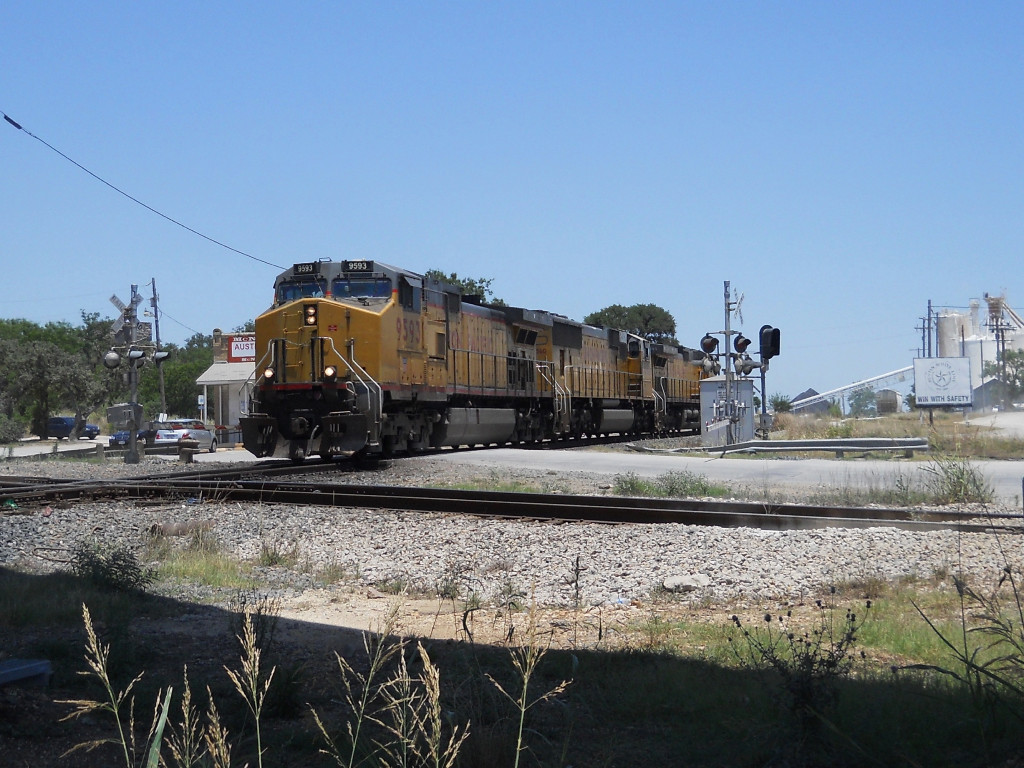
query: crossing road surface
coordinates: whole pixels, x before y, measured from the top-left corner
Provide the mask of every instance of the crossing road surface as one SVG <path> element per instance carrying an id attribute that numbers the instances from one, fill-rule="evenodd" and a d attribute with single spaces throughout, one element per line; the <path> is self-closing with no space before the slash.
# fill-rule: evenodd
<path id="1" fill-rule="evenodd" d="M 688 471 L 716 482 L 753 489 L 782 490 L 821 487 L 869 487 L 890 486 L 898 475 L 917 480 L 929 479 L 925 468 L 932 463 L 925 460 L 891 460 L 760 458 L 726 458 L 672 454 L 648 454 L 596 449 L 504 449 L 444 451 L 434 456 L 440 460 L 492 468 L 504 466 L 541 470 L 586 472 L 607 475 L 610 481 L 617 475 L 631 473 L 644 477 L 655 477 L 673 471 Z M 1024 497 L 1024 461 L 976 461 L 971 463 L 982 472 L 992 487 L 999 502 L 1021 508 Z M 54 452 L 54 442 L 58 451 L 96 449 L 96 443 L 106 444 L 105 437 L 92 441 L 23 441 L 11 451 L 15 457 Z M 1008 412 L 972 417 L 969 423 L 994 427 L 1024 436 L 1024 412 Z M 195 455 L 197 463 L 255 461 L 254 456 L 243 450 L 221 450 L 214 454 Z M 165 455 L 164 460 L 173 462 L 175 457 Z"/>
<path id="2" fill-rule="evenodd" d="M 924 481 L 929 477 L 924 468 L 932 463 L 927 461 L 885 460 L 771 459 L 700 457 L 676 454 L 650 454 L 606 451 L 589 449 L 548 450 L 489 449 L 476 451 L 451 451 L 439 455 L 447 461 L 493 467 L 506 466 L 539 470 L 591 472 L 610 476 L 631 473 L 643 477 L 655 477 L 673 471 L 686 471 L 705 476 L 712 481 L 758 489 L 788 489 L 822 487 L 872 487 L 891 486 L 894 479 L 901 474 L 906 478 Z M 991 485 L 999 502 L 1021 507 L 1024 461 L 972 461 Z"/>

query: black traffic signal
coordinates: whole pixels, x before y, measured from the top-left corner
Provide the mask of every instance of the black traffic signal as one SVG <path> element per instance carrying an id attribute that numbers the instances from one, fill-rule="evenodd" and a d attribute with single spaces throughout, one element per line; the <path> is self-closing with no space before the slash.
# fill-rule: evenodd
<path id="1" fill-rule="evenodd" d="M 733 343 L 735 351 L 741 354 L 745 353 L 751 342 L 751 340 L 741 334 L 738 334 Z"/>
<path id="2" fill-rule="evenodd" d="M 707 332 L 700 342 L 700 347 L 706 354 L 710 354 L 714 352 L 718 345 L 718 339 Z"/>
<path id="3" fill-rule="evenodd" d="M 769 325 L 765 325 L 761 327 L 759 334 L 760 346 L 760 355 L 763 360 L 767 360 L 780 354 L 780 330 Z"/>

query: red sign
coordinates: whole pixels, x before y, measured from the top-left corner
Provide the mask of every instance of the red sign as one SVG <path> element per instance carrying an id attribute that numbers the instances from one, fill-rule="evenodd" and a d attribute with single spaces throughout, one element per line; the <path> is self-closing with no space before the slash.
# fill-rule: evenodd
<path id="1" fill-rule="evenodd" d="M 255 362 L 255 333 L 230 335 L 227 337 L 228 345 L 228 362 Z"/>

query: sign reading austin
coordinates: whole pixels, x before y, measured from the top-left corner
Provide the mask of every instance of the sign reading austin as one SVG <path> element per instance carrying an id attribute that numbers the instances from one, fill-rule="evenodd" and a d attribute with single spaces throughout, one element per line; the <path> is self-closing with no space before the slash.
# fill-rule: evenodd
<path id="1" fill-rule="evenodd" d="M 948 358 L 918 358 L 914 360 L 915 388 L 916 402 L 917 406 L 946 406 L 963 407 L 972 405 L 972 395 L 969 359 L 964 357 L 952 357 Z"/>

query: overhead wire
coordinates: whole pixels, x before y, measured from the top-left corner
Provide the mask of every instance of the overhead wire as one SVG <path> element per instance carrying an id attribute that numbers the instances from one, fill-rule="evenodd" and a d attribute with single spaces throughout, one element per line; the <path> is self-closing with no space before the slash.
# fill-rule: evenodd
<path id="1" fill-rule="evenodd" d="M 201 332 L 194 329 L 167 313 L 161 308 L 159 308 L 160 318 L 163 319 L 165 318 L 190 331 L 195 335 L 205 335 Z"/>
<path id="2" fill-rule="evenodd" d="M 233 247 L 194 229 L 150 206 L 101 177 L 27 129 L 6 114 L 0 111 L 5 121 L 18 130 L 25 133 L 108 187 L 153 213 L 195 235 L 235 253 L 260 263 L 279 269 L 285 269 L 280 265 L 275 264 Z"/>

